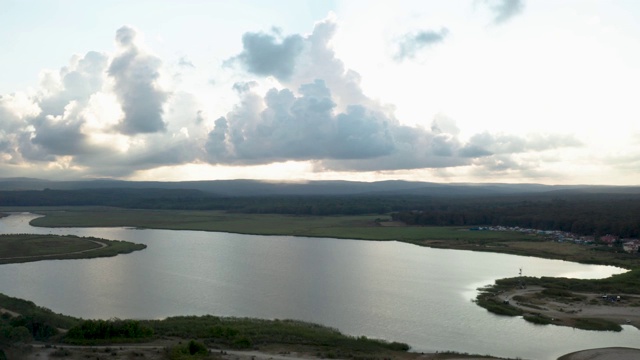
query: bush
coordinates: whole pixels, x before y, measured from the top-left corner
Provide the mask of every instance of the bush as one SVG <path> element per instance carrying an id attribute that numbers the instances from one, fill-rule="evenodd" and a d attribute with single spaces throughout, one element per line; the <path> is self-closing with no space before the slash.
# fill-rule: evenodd
<path id="1" fill-rule="evenodd" d="M 32 335 L 28 328 L 27 328 L 23 326 L 16 326 L 18 327 L 13 327 L 10 331 L 10 339 L 12 342 L 25 343 L 31 342 L 33 340 Z"/>
<path id="2" fill-rule="evenodd" d="M 618 324 L 607 320 L 590 318 L 576 318 L 575 321 L 575 327 L 586 330 L 609 331 L 613 331 L 618 332 L 622 331 L 622 327 Z"/>
<path id="3" fill-rule="evenodd" d="M 524 314 L 523 319 L 527 321 L 535 324 L 542 325 L 552 324 L 552 320 L 548 317 L 537 314 L 535 315 L 525 315 Z"/>
<path id="4" fill-rule="evenodd" d="M 127 340 L 144 339 L 153 336 L 153 330 L 147 326 L 141 325 L 139 321 L 131 320 L 122 320 L 117 319 L 113 320 L 87 320 L 76 326 L 70 329 L 65 337 L 65 341 L 76 343 L 90 343 L 96 340 L 119 340 L 117 341 Z"/>
<path id="5" fill-rule="evenodd" d="M 476 303 L 480 306 L 495 314 L 501 315 L 512 316 L 519 316 L 523 314 L 523 311 L 511 305 L 500 302 L 495 299 L 490 297 L 488 296 L 478 296 Z"/>
<path id="6" fill-rule="evenodd" d="M 37 340 L 46 340 L 53 336 L 57 335 L 59 331 L 55 327 L 48 323 L 46 319 L 39 315 L 29 315 L 27 316 L 19 316 L 11 319 L 10 322 L 11 326 L 16 327 L 25 327 L 33 338 Z"/>
<path id="7" fill-rule="evenodd" d="M 198 359 L 208 357 L 208 350 L 206 346 L 202 343 L 194 340 L 191 340 L 190 342 L 184 345 L 179 345 L 172 347 L 169 351 L 169 356 L 168 356 L 170 360 L 183 360 Z"/>

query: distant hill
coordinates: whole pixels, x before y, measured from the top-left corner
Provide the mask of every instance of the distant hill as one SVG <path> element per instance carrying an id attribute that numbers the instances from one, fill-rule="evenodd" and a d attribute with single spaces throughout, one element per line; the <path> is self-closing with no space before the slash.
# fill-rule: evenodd
<path id="1" fill-rule="evenodd" d="M 366 182 L 342 181 L 278 182 L 272 182 L 253 180 L 225 180 L 169 182 L 141 181 L 124 181 L 107 179 L 70 181 L 54 181 L 30 178 L 0 178 L 0 191 L 21 190 L 42 190 L 47 189 L 58 190 L 101 189 L 158 189 L 181 190 L 196 190 L 219 196 L 239 197 L 254 196 L 285 195 L 313 196 L 324 195 L 395 195 L 438 196 L 490 196 L 528 194 L 591 194 L 595 193 L 640 194 L 640 187 L 572 185 L 511 184 L 493 183 L 486 184 L 466 183 L 438 183 L 396 180 L 392 181 Z"/>

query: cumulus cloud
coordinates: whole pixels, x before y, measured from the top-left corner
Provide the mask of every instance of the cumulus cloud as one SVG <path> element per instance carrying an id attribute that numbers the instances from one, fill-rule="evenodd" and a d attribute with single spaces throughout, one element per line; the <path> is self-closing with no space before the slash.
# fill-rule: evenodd
<path id="1" fill-rule="evenodd" d="M 263 96 L 253 90 L 259 88 L 256 80 L 236 83 L 234 87 L 241 100 L 232 111 L 216 120 L 213 129 L 209 132 L 205 148 L 208 162 L 216 164 L 264 164 L 288 160 L 313 161 L 317 169 L 345 171 L 373 171 L 430 168 L 440 168 L 471 165 L 475 159 L 529 151 L 543 151 L 550 148 L 576 145 L 576 141 L 568 137 L 541 136 L 525 138 L 512 135 L 484 133 L 474 136 L 468 141 L 462 141 L 454 120 L 442 115 L 435 116 L 429 128 L 403 125 L 395 118 L 392 110 L 365 95 L 360 86 L 360 74 L 346 68 L 330 46 L 330 41 L 336 30 L 336 25 L 332 18 L 316 23 L 312 33 L 304 36 L 294 35 L 287 37 L 300 42 L 301 52 L 286 58 L 292 61 L 286 78 L 280 77 L 282 88 L 272 88 Z M 402 56 L 410 56 L 421 47 L 442 41 L 448 32 L 443 29 L 438 32 L 421 32 L 408 37 Z M 244 39 L 257 39 L 271 47 L 276 37 L 246 33 Z M 245 67 L 256 75 L 275 76 L 274 71 L 256 71 L 246 62 Z M 245 51 L 234 59 L 251 55 L 245 40 Z M 273 59 L 279 59 L 283 55 L 278 53 Z M 505 158 L 500 163 L 510 164 Z"/>
<path id="2" fill-rule="evenodd" d="M 259 85 L 256 81 L 249 81 L 247 82 L 237 82 L 233 84 L 233 90 L 240 94 L 248 92 L 253 88 Z"/>
<path id="3" fill-rule="evenodd" d="M 238 106 L 226 116 L 216 120 L 215 126 L 209 133 L 206 147 L 209 162 L 227 164 L 260 164 L 288 160 L 315 160 L 319 168 L 345 171 L 371 171 L 456 166 L 470 163 L 468 158 L 458 155 L 462 145 L 458 137 L 459 131 L 452 120 L 442 117 L 435 119 L 431 130 L 403 125 L 379 110 L 359 104 L 350 105 L 343 111 L 337 111 L 330 90 L 322 79 L 311 83 L 302 85 L 296 93 L 288 89 L 270 89 L 264 98 L 254 93 L 246 93 Z"/>
<path id="4" fill-rule="evenodd" d="M 36 176 L 47 174 L 60 178 L 88 175 L 93 176 L 126 176 L 140 169 L 191 162 L 200 157 L 202 143 L 190 139 L 188 133 L 206 133 L 201 115 L 197 113 L 197 104 L 187 95 L 179 97 L 180 103 L 167 104 L 168 94 L 157 87 L 161 63 L 159 59 L 143 51 L 136 43 L 136 31 L 124 26 L 116 32 L 116 40 L 119 52 L 111 58 L 107 54 L 91 51 L 82 56 L 73 55 L 68 65 L 57 71 L 48 71 L 42 74 L 40 87 L 28 95 L 21 93 L 0 96 L 0 169 L 29 177 L 27 168 L 37 172 Z M 169 128 L 162 118 L 164 105 L 171 105 L 169 114 L 173 123 L 172 132 L 160 131 Z M 190 120 L 184 114 L 190 114 Z"/>
<path id="5" fill-rule="evenodd" d="M 484 0 L 485 3 L 494 14 L 493 23 L 496 24 L 501 24 L 520 14 L 524 10 L 525 4 L 524 0 Z"/>
<path id="6" fill-rule="evenodd" d="M 161 64 L 160 59 L 141 50 L 135 43 L 136 31 L 132 28 L 125 26 L 117 30 L 116 41 L 121 50 L 120 54 L 112 60 L 107 73 L 114 79 L 115 84 L 114 89 L 125 115 L 118 126 L 118 130 L 125 134 L 153 133 L 165 130 L 166 125 L 163 119 L 163 105 L 170 95 L 158 86 L 159 71 Z"/>
<path id="7" fill-rule="evenodd" d="M 375 171 L 473 166 L 490 171 L 528 170 L 536 161 L 525 161 L 515 155 L 540 152 L 567 146 L 581 146 L 572 136 L 547 135 L 477 134 L 465 140 L 453 119 L 438 114 L 426 127 L 404 125 L 395 117 L 393 109 L 367 96 L 360 86 L 360 74 L 346 67 L 331 48 L 331 40 L 336 31 L 336 23 L 330 18 L 316 24 L 310 34 L 283 36 L 279 33 L 246 33 L 243 38 L 243 51 L 230 61 L 241 65 L 251 74 L 231 77 L 234 85 L 227 85 L 228 96 L 237 96 L 238 102 L 223 114 L 202 105 L 207 102 L 182 89 L 170 92 L 159 87 L 160 74 L 165 70 L 160 59 L 144 50 L 134 28 L 122 27 L 116 33 L 116 52 L 112 55 L 96 52 L 73 57 L 69 64 L 58 71 L 44 74 L 40 88 L 31 95 L 3 95 L 0 99 L 0 172 L 11 167 L 28 166 L 46 171 L 93 176 L 126 177 L 138 171 L 157 167 L 199 162 L 227 165 L 265 164 L 284 161 L 310 161 L 320 171 Z M 417 33 L 411 38 L 416 44 L 414 50 L 405 49 L 405 56 L 427 44 L 439 42 Z M 186 63 L 168 62 L 181 67 L 191 67 Z M 437 35 L 446 36 L 442 29 Z"/>
<path id="8" fill-rule="evenodd" d="M 49 115 L 58 116 L 63 114 L 66 106 L 72 101 L 82 104 L 86 104 L 92 94 L 98 91 L 102 88 L 104 81 L 104 75 L 108 62 L 108 55 L 90 50 L 84 57 L 76 56 L 72 57 L 69 65 L 61 68 L 57 74 L 45 74 L 43 80 L 43 92 L 37 100 L 42 113 Z"/>
<path id="9" fill-rule="evenodd" d="M 288 80 L 293 73 L 297 57 L 299 56 L 302 51 L 304 46 L 303 39 L 300 35 L 293 35 L 282 38 L 278 32 L 271 34 L 260 32 L 257 33 L 249 32 L 243 35 L 242 39 L 243 47 L 243 51 L 235 57 L 228 60 L 228 63 L 240 62 L 247 70 L 255 74 L 267 76 L 273 76 L 280 80 Z"/>
<path id="10" fill-rule="evenodd" d="M 336 105 L 333 101 L 330 90 L 321 79 L 311 83 L 302 85 L 298 90 L 299 96 L 288 89 L 279 90 L 273 89 L 269 90 L 264 98 L 254 93 L 249 93 L 244 96 L 242 102 L 229 114 L 216 120 L 214 129 L 208 135 L 207 150 L 211 161 L 217 163 L 266 163 L 285 160 L 305 160 L 331 158 L 365 158 L 379 156 L 390 152 L 393 147 L 389 126 L 392 121 L 383 114 L 356 104 L 350 106 L 343 112 L 334 112 Z"/>
<path id="11" fill-rule="evenodd" d="M 364 95 L 360 86 L 361 78 L 357 72 L 346 68 L 343 62 L 337 57 L 330 43 L 337 29 L 337 25 L 334 19 L 329 18 L 315 24 L 312 33 L 303 36 L 298 34 L 292 35 L 278 41 L 279 31 L 274 35 L 248 32 L 243 35 L 243 52 L 227 61 L 227 63 L 239 63 L 248 71 L 255 75 L 268 76 L 274 76 L 281 83 L 291 89 L 297 89 L 302 85 L 311 83 L 320 78 L 331 91 L 337 109 L 343 110 L 351 104 L 366 104 L 372 106 L 377 105 Z"/>
<path id="12" fill-rule="evenodd" d="M 402 39 L 399 42 L 397 51 L 395 55 L 396 60 L 400 61 L 409 58 L 414 58 L 419 51 L 427 47 L 443 42 L 449 33 L 448 28 L 442 28 L 438 31 L 430 30 L 425 30 L 414 33 L 404 35 Z"/>

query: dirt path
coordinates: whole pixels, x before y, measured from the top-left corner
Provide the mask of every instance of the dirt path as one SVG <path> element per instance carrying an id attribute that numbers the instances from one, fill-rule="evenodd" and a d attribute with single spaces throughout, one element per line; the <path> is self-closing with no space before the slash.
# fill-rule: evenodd
<path id="1" fill-rule="evenodd" d="M 621 294 L 621 299 L 617 301 L 613 299 L 603 298 L 603 294 L 587 293 L 574 293 L 577 299 L 556 299 L 540 296 L 540 292 L 545 288 L 537 286 L 530 286 L 524 289 L 517 289 L 500 294 L 500 300 L 509 300 L 509 304 L 529 313 L 538 313 L 547 317 L 560 320 L 563 325 L 571 325 L 571 318 L 598 318 L 608 320 L 622 325 L 626 324 L 634 326 L 640 329 L 640 296 L 635 295 Z M 584 297 L 578 301 L 577 297 Z"/>

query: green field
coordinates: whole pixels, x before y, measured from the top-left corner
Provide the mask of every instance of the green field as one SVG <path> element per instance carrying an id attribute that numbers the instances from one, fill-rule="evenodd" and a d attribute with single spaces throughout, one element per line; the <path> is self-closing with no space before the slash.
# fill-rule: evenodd
<path id="1" fill-rule="evenodd" d="M 219 211 L 140 210 L 139 210 L 93 207 L 95 208 L 68 208 L 63 211 L 52 209 L 36 211 L 46 216 L 33 220 L 32 225 L 47 227 L 130 227 L 183 230 L 215 231 L 247 234 L 321 237 L 374 240 L 380 241 L 393 240 L 412 243 L 417 245 L 439 248 L 493 252 L 532 256 L 595 264 L 607 264 L 630 268 L 638 267 L 638 258 L 630 254 L 607 251 L 596 251 L 593 247 L 547 241 L 538 236 L 506 231 L 471 231 L 463 227 L 405 226 L 389 222 L 390 218 L 384 215 L 328 216 L 302 216 L 271 214 L 242 214 Z"/>
<path id="2" fill-rule="evenodd" d="M 132 252 L 138 250 L 145 249 L 145 245 L 131 243 L 129 242 L 108 240 L 104 239 L 81 237 L 70 235 L 63 236 L 53 235 L 19 234 L 0 234 L 0 264 L 27 262 L 43 260 L 58 259 L 71 259 L 105 257 Z"/>
<path id="3" fill-rule="evenodd" d="M 483 242 L 509 240 L 534 240 L 534 237 L 512 232 L 470 232 L 463 228 L 450 227 L 384 226 L 389 217 L 378 215 L 334 216 L 303 216 L 268 214 L 241 214 L 218 211 L 138 210 L 106 208 L 92 208 L 91 210 L 59 211 L 45 210 L 36 212 L 47 216 L 33 220 L 32 225 L 46 227 L 111 227 L 118 226 L 163 229 L 215 231 L 249 234 L 325 237 L 376 240 L 418 241 L 427 240 L 463 240 Z"/>
<path id="4" fill-rule="evenodd" d="M 630 269 L 639 267 L 640 259 L 634 254 L 618 252 L 613 249 L 547 241 L 541 237 L 511 231 L 471 231 L 463 227 L 409 226 L 390 222 L 389 216 L 381 215 L 299 216 L 294 215 L 229 213 L 222 211 L 173 210 L 140 210 L 100 207 L 68 207 L 64 208 L 21 208 L 20 211 L 31 211 L 46 215 L 32 221 L 32 225 L 46 227 L 130 227 L 163 229 L 213 231 L 247 234 L 321 237 L 385 241 L 392 240 L 412 243 L 417 245 L 439 248 L 493 252 L 557 259 L 584 263 L 613 265 Z"/>

